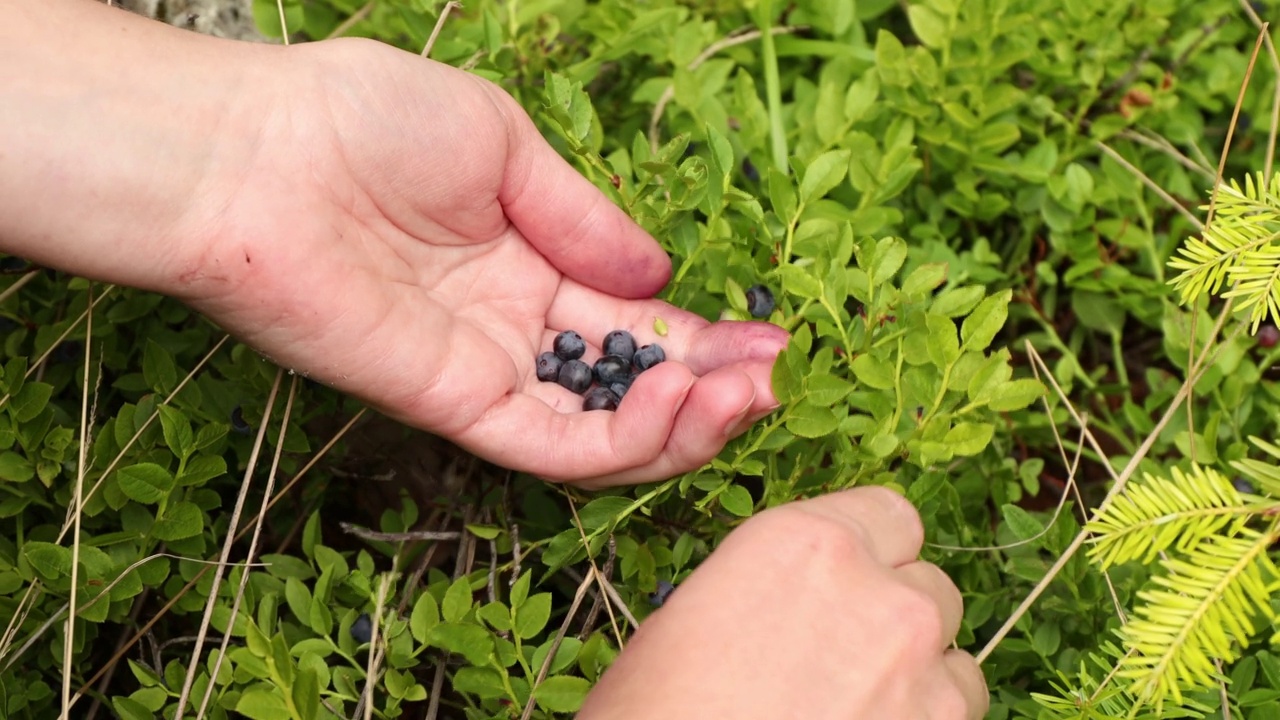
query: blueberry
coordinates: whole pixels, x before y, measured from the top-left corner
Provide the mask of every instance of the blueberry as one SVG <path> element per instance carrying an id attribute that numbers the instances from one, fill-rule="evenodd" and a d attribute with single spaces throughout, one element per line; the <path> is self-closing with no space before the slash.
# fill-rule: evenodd
<path id="1" fill-rule="evenodd" d="M 538 356 L 536 363 L 536 373 L 538 380 L 545 382 L 552 382 L 556 381 L 563 362 L 554 352 L 544 352 Z"/>
<path id="2" fill-rule="evenodd" d="M 1258 331 L 1256 337 L 1258 345 L 1263 348 L 1270 348 L 1275 346 L 1280 340 L 1280 330 L 1274 324 L 1265 324 Z"/>
<path id="3" fill-rule="evenodd" d="M 763 285 L 756 285 L 749 288 L 746 292 L 746 298 L 748 310 L 753 317 L 760 318 L 768 317 L 773 312 L 775 305 L 775 299 L 769 288 Z"/>
<path id="4" fill-rule="evenodd" d="M 583 408 L 586 411 L 597 410 L 605 410 L 612 411 L 616 410 L 619 399 L 611 390 L 601 387 L 595 387 L 586 392 L 584 399 Z"/>
<path id="5" fill-rule="evenodd" d="M 608 387 L 611 392 L 618 397 L 619 401 L 625 396 L 631 385 L 630 379 L 624 382 L 617 382 L 611 383 Z"/>
<path id="6" fill-rule="evenodd" d="M 748 157 L 743 159 L 742 166 L 742 171 L 745 178 L 751 182 L 757 182 L 761 178 L 758 170 Z"/>
<path id="7" fill-rule="evenodd" d="M 649 596 L 649 600 L 654 606 L 661 607 L 667 600 L 674 591 L 675 587 L 671 582 L 664 580 L 658 581 L 656 591 Z"/>
<path id="8" fill-rule="evenodd" d="M 586 348 L 585 342 L 577 332 L 569 330 L 559 333 L 555 338 L 553 344 L 554 354 L 562 360 L 566 361 L 579 359 L 584 355 Z"/>
<path id="9" fill-rule="evenodd" d="M 624 330 L 615 330 L 605 336 L 602 346 L 603 352 L 607 355 L 614 355 L 622 358 L 630 363 L 637 348 L 636 341 L 630 333 Z"/>
<path id="10" fill-rule="evenodd" d="M 0 259 L 0 273 L 7 274 L 12 274 L 23 273 L 27 271 L 31 268 L 31 263 L 25 259 L 13 256 L 5 256 Z"/>
<path id="11" fill-rule="evenodd" d="M 577 359 L 564 362 L 559 371 L 557 378 L 559 384 L 575 393 L 582 394 L 592 385 L 592 371 L 590 366 Z"/>
<path id="12" fill-rule="evenodd" d="M 369 643 L 372 638 L 372 632 L 373 628 L 370 616 L 366 613 L 359 616 L 351 626 L 349 631 L 353 639 L 359 644 Z"/>
<path id="13" fill-rule="evenodd" d="M 1252 484 L 1247 479 L 1236 477 L 1238 478 L 1233 479 L 1232 483 L 1238 493 L 1249 494 L 1253 494 L 1255 490 Z"/>
<path id="14" fill-rule="evenodd" d="M 238 405 L 230 412 L 230 417 L 231 429 L 238 434 L 245 435 L 251 434 L 252 430 L 252 426 L 244 420 L 242 407 Z"/>
<path id="15" fill-rule="evenodd" d="M 633 364 L 638 371 L 645 371 L 662 362 L 666 359 L 664 350 L 658 344 L 644 345 L 637 351 L 633 357 Z"/>
<path id="16" fill-rule="evenodd" d="M 596 381 L 601 385 L 606 387 L 616 382 L 627 382 L 630 378 L 630 361 L 618 355 L 605 355 L 596 361 L 593 370 Z"/>

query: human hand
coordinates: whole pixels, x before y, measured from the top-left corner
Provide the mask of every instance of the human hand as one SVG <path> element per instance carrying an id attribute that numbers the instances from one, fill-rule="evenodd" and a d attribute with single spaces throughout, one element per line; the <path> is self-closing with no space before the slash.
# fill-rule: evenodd
<path id="1" fill-rule="evenodd" d="M 769 385 L 772 363 L 788 335 L 767 323 L 714 323 L 651 298 L 669 280 L 670 262 L 660 246 L 551 149 L 510 95 L 477 77 L 368 41 L 348 40 L 297 46 L 279 56 L 280 79 L 270 104 L 261 108 L 251 153 L 233 148 L 220 158 L 183 223 L 199 239 L 180 260 L 171 291 L 283 366 L 352 393 L 399 420 L 435 432 L 497 464 L 557 480 L 589 481 L 597 485 L 650 481 L 694 469 L 713 458 L 727 441 L 777 405 Z M 619 328 L 631 330 L 642 344 L 659 340 L 669 360 L 640 376 L 616 412 L 582 412 L 580 395 L 536 380 L 533 361 L 559 330 L 576 329 L 590 343 Z M 666 320 L 670 334 L 658 339 L 650 329 L 656 315 Z"/>
<path id="2" fill-rule="evenodd" d="M 887 489 L 869 486 L 775 508 L 752 519 L 731 534 L 640 628 L 588 697 L 578 720 L 629 720 L 687 718 L 846 720 L 958 720 L 982 718 L 990 702 L 982 673 L 969 653 L 948 649 L 963 617 L 961 595 L 937 566 L 916 560 L 924 538 L 919 516 L 907 500 Z"/>

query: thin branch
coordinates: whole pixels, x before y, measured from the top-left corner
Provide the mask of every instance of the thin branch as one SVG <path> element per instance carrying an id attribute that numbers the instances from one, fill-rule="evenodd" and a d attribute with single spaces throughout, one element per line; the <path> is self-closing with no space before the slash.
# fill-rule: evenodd
<path id="1" fill-rule="evenodd" d="M 462 533 L 458 531 L 411 531 L 392 533 L 376 531 L 346 522 L 340 522 L 339 526 L 344 532 L 366 540 L 392 542 L 425 541 L 454 541 L 461 539 Z"/>
<path id="2" fill-rule="evenodd" d="M 460 9 L 463 5 L 455 0 L 451 0 L 445 4 L 421 53 L 421 57 L 425 58 L 429 57 L 430 52 L 450 13 L 455 9 Z"/>
<path id="3" fill-rule="evenodd" d="M 370 14 L 377 1 L 378 0 L 370 0 L 366 4 L 341 23 L 325 37 L 326 40 L 340 37 L 350 30 L 350 29 L 363 20 Z"/>
<path id="4" fill-rule="evenodd" d="M 1146 186 L 1164 200 L 1201 232 L 1204 228 L 1204 224 L 1198 218 L 1143 172 L 1106 144 L 1100 141 L 1095 141 L 1094 145 L 1135 176 Z"/>
<path id="5" fill-rule="evenodd" d="M 1241 0 L 1240 5 L 1254 24 L 1263 35 L 1272 64 L 1275 77 L 1273 83 L 1274 88 L 1271 121 L 1269 129 L 1267 151 L 1264 158 L 1264 177 L 1269 181 L 1271 177 L 1277 142 L 1277 134 L 1280 129 L 1280 57 L 1264 22 L 1259 17 L 1249 0 Z"/>

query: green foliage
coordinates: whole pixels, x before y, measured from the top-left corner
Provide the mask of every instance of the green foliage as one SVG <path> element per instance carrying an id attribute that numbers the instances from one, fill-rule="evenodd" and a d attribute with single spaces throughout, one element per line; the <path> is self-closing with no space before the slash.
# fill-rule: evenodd
<path id="1" fill-rule="evenodd" d="M 1253 636 L 1280 628 L 1271 609 L 1270 511 L 1280 493 L 1280 448 L 1249 438 L 1280 436 L 1279 352 L 1235 331 L 1216 336 L 1201 297 L 1225 289 L 1256 325 L 1275 309 L 1270 280 L 1277 183 L 1262 184 L 1266 129 L 1240 127 L 1225 176 L 1246 178 L 1244 188 L 1223 188 L 1204 236 L 1115 158 L 1120 157 L 1188 207 L 1204 196 L 1255 36 L 1233 2 L 1075 0 L 800 1 L 784 3 L 471 0 L 448 18 L 431 56 L 499 83 L 529 111 L 552 144 L 669 251 L 676 271 L 662 298 L 708 318 L 747 319 L 743 288 L 766 283 L 779 300 L 770 320 L 793 333 L 773 372 L 782 407 L 700 470 L 650 486 L 579 495 L 523 478 L 467 477 L 461 488 L 411 487 L 405 497 L 373 467 L 385 460 L 348 437 L 299 475 L 355 407 L 303 381 L 282 447 L 280 500 L 269 509 L 258 565 L 233 568 L 212 602 L 210 640 L 196 659 L 189 713 L 209 694 L 209 717 L 351 718 L 368 689 L 377 717 L 419 717 L 434 700 L 456 718 L 567 717 L 614 658 L 630 621 L 573 603 L 591 558 L 642 622 L 658 581 L 681 581 L 744 519 L 781 503 L 853 485 L 884 484 L 903 490 L 926 519 L 928 560 L 942 564 L 966 596 L 959 645 L 980 649 L 1082 530 L 1073 512 L 1098 506 L 1110 477 L 1152 435 L 1136 480 L 1090 523 L 1093 560 L 1075 556 L 986 661 L 994 718 L 1275 717 L 1280 661 Z M 80 320 L 90 300 L 85 282 L 43 272 L 0 305 L 0 616 L 16 618 L 0 642 L 0 716 L 54 717 L 73 555 L 64 528 L 77 476 L 79 406 L 86 386 L 95 393 L 81 523 L 72 689 L 88 685 L 122 638 L 131 642 L 101 700 L 121 718 L 173 713 L 212 585 L 207 562 L 217 557 L 253 442 L 233 410 L 274 449 L 283 411 L 265 403 L 277 370 L 176 303 L 133 290 L 98 291 L 91 337 Z M 306 0 L 282 5 L 295 41 L 323 38 L 338 29 L 421 51 L 444 3 L 427 0 Z M 1210 345 L 1215 353 L 1184 409 L 1155 430 L 1189 373 L 1189 353 Z M 461 564 L 451 543 L 408 539 L 404 532 L 443 528 L 466 533 Z M 253 10 L 263 32 L 280 34 L 277 3 L 263 0 Z M 1092 440 L 1080 439 L 1062 402 L 1052 384 L 1087 418 Z M 1251 93 L 1244 116 L 1266 118 L 1271 95 Z M 351 631 L 368 614 L 377 643 L 359 642 Z M 1227 467 L 1253 481 L 1258 495 L 1235 491 Z M 401 539 L 345 534 L 342 522 Z M 1043 357 L 1050 376 L 1032 375 L 1030 353 Z M 233 594 L 247 572 L 246 594 L 233 617 Z M 1261 62 L 1253 86 L 1275 80 Z M 439 666 L 444 688 L 429 698 Z"/>

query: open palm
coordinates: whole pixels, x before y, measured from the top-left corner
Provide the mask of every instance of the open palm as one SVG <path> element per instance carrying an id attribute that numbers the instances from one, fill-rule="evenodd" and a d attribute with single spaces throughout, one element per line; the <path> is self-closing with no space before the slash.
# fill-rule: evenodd
<path id="1" fill-rule="evenodd" d="M 668 281 L 671 264 L 659 245 L 556 154 L 509 95 L 479 78 L 375 43 L 346 39 L 290 49 L 279 90 L 259 113 L 261 132 L 249 157 L 213 172 L 194 214 L 208 219 L 200 252 L 183 278 L 184 298 L 283 366 L 348 391 L 403 422 L 440 434 L 492 462 L 552 479 L 608 484 L 650 481 L 696 468 L 711 459 L 727 441 L 776 405 L 769 383 L 771 363 L 787 339 L 784 330 L 765 323 L 710 322 L 652 298 Z M 587 362 L 597 357 L 602 336 L 616 328 L 631 330 L 641 343 L 660 341 L 670 360 L 641 375 L 616 412 L 582 412 L 580 396 L 534 377 L 534 360 L 559 330 L 576 329 L 588 342 Z M 657 315 L 671 328 L 661 339 L 651 329 Z"/>

